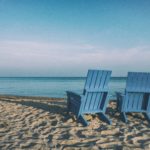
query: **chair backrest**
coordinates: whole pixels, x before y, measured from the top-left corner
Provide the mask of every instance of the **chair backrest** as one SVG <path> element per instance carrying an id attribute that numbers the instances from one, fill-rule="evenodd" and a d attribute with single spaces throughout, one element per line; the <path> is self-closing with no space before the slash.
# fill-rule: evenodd
<path id="1" fill-rule="evenodd" d="M 95 111 L 103 110 L 105 106 L 105 103 L 108 91 L 108 83 L 110 79 L 111 73 L 111 71 L 103 70 L 89 70 L 87 74 L 87 76 L 84 88 L 84 93 L 83 91 L 85 102 L 83 107 L 83 111 L 87 112 L 91 112 Z"/>
<path id="2" fill-rule="evenodd" d="M 126 89 L 127 92 L 143 92 L 150 93 L 150 73 L 132 72 L 128 72 L 128 76 L 127 80 Z"/>
<path id="3" fill-rule="evenodd" d="M 150 110 L 150 106 L 149 108 L 150 102 L 150 73 L 129 72 L 128 75 L 126 85 L 126 91 L 125 100 L 123 106 L 123 110 L 128 111 L 133 111 L 137 112 Z"/>

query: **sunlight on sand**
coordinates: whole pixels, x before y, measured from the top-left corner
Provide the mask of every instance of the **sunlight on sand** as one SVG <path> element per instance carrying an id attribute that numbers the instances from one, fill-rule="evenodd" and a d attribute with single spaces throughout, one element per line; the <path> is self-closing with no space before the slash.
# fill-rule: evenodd
<path id="1" fill-rule="evenodd" d="M 36 150 L 41 149 L 45 150 L 52 149 L 82 149 L 80 148 L 89 149 L 111 148 L 114 149 L 131 149 L 135 148 L 146 149 L 150 149 L 150 125 L 143 115 L 134 113 L 128 115 L 129 121 L 128 125 L 124 123 L 119 119 L 119 114 L 116 110 L 116 103 L 111 101 L 110 106 L 108 109 L 108 115 L 111 119 L 113 123 L 109 125 L 99 120 L 97 116 L 93 115 L 94 116 L 88 115 L 85 118 L 91 122 L 88 127 L 83 127 L 82 124 L 76 122 L 76 118 L 72 115 L 67 115 L 66 102 L 64 99 L 44 98 L 25 97 L 5 96 L 1 96 L 0 99 L 0 149 L 34 149 Z"/>

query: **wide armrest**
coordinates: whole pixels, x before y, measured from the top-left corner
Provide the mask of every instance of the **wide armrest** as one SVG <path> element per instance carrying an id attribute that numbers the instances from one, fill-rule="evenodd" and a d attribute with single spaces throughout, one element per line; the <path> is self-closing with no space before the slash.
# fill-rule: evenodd
<path id="1" fill-rule="evenodd" d="M 124 94 L 120 92 L 116 92 L 117 100 L 117 110 L 121 112 L 122 111 L 123 101 L 125 95 Z"/>
<path id="2" fill-rule="evenodd" d="M 74 92 L 70 91 L 66 91 L 67 95 L 67 100 L 70 101 L 76 101 L 81 102 L 82 98 L 82 95 L 80 95 Z"/>
<path id="3" fill-rule="evenodd" d="M 69 94 L 69 95 L 81 97 L 81 95 L 77 93 L 70 91 L 66 91 L 67 95 Z"/>

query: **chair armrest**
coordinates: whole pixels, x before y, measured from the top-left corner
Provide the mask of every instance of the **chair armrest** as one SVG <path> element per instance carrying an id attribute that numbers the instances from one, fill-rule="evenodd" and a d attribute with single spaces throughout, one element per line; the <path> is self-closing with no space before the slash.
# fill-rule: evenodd
<path id="1" fill-rule="evenodd" d="M 66 91 L 67 95 L 67 101 L 73 102 L 77 103 L 75 102 L 79 103 L 80 102 L 81 104 L 82 98 L 83 96 L 71 91 Z"/>
<path id="2" fill-rule="evenodd" d="M 117 110 L 121 112 L 123 103 L 123 100 L 125 95 L 124 94 L 120 92 L 116 92 L 117 100 Z"/>

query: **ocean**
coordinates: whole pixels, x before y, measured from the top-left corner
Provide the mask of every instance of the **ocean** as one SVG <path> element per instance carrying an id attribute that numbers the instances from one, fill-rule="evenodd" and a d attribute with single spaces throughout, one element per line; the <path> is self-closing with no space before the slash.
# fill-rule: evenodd
<path id="1" fill-rule="evenodd" d="M 82 94 L 85 81 L 85 78 L 83 77 L 0 77 L 0 95 L 7 95 L 26 96 L 32 96 L 51 97 L 62 98 L 66 98 L 66 92 L 67 90 L 72 91 L 74 91 L 80 94 Z M 126 77 L 112 77 L 109 83 L 109 94 L 110 98 L 115 99 L 115 92 L 124 92 L 126 81 Z"/>

